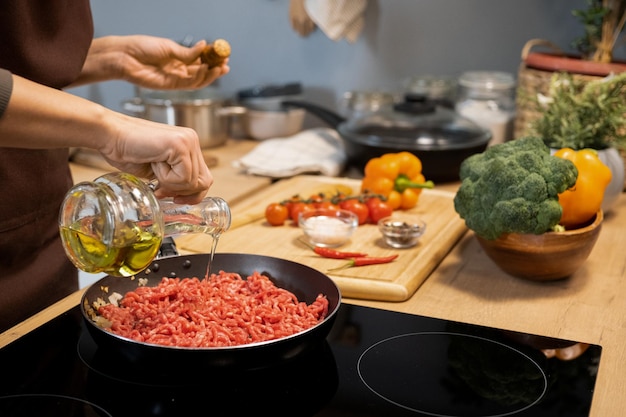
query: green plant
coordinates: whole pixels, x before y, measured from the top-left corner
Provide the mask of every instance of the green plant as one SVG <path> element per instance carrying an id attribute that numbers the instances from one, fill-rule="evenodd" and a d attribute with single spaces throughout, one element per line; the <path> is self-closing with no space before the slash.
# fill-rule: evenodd
<path id="1" fill-rule="evenodd" d="M 577 150 L 588 148 L 599 150 L 613 146 L 621 150 L 626 150 L 626 72 L 608 78 L 589 81 L 578 79 L 567 73 L 556 73 L 552 75 L 547 96 L 539 94 L 534 98 L 526 98 L 533 101 L 540 116 L 530 124 L 531 134 L 542 138 L 547 146 L 557 149 L 568 147 Z"/>
<path id="2" fill-rule="evenodd" d="M 587 0 L 587 9 L 576 9 L 571 12 L 580 22 L 584 28 L 584 35 L 576 39 L 572 42 L 572 46 L 580 52 L 583 59 L 598 62 L 613 62 L 613 50 L 618 41 L 626 21 L 626 0 Z"/>

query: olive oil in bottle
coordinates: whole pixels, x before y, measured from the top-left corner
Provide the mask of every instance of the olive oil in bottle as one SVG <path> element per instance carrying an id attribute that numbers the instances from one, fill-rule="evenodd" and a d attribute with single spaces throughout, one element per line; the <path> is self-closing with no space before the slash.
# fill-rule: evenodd
<path id="1" fill-rule="evenodd" d="M 76 267 L 86 272 L 93 273 L 103 272 L 115 276 L 132 276 L 148 267 L 157 254 L 164 237 L 190 233 L 203 233 L 211 235 L 216 242 L 220 234 L 230 228 L 231 216 L 227 203 L 222 198 L 208 197 L 196 205 L 175 204 L 171 199 L 157 200 L 148 184 L 129 174 L 123 173 L 109 173 L 98 178 L 93 182 L 85 182 L 75 185 L 67 194 L 62 205 L 59 217 L 60 232 L 66 254 Z"/>
<path id="2" fill-rule="evenodd" d="M 104 273 L 116 276 L 132 276 L 146 268 L 158 253 L 162 238 L 149 232 L 138 232 L 135 239 L 115 242 L 108 246 L 97 238 L 81 231 L 79 227 L 73 226 L 60 228 L 62 239 L 68 247 L 66 252 L 76 266 L 88 273 Z"/>

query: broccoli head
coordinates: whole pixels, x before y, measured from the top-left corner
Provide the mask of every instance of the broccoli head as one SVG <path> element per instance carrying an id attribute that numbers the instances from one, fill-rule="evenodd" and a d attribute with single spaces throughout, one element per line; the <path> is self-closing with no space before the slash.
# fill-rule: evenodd
<path id="1" fill-rule="evenodd" d="M 483 153 L 475 154 L 464 160 L 460 168 L 461 185 L 454 199 L 455 211 L 465 220 L 467 227 L 483 238 L 492 240 L 504 233 L 526 233 L 541 234 L 550 230 L 560 222 L 562 209 L 558 201 L 558 195 L 574 185 L 578 175 L 577 169 L 571 161 L 552 156 L 549 149 L 540 138 L 526 137 L 489 147 Z"/>

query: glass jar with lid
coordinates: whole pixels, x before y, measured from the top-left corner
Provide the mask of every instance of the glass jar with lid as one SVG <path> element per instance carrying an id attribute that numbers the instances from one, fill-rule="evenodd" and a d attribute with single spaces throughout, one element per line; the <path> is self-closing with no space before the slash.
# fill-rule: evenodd
<path id="1" fill-rule="evenodd" d="M 342 96 L 339 102 L 339 110 L 340 114 L 348 119 L 352 119 L 383 111 L 390 111 L 395 103 L 399 101 L 398 95 L 391 92 L 378 90 L 368 91 L 359 91 L 355 90 L 345 92 Z"/>
<path id="2" fill-rule="evenodd" d="M 405 82 L 405 90 L 407 93 L 423 95 L 430 101 L 445 107 L 454 108 L 458 87 L 458 81 L 456 77 L 424 74 L 425 75 L 418 75 L 408 78 Z"/>
<path id="3" fill-rule="evenodd" d="M 458 113 L 483 127 L 491 130 L 492 138 L 490 145 L 504 142 L 512 139 L 513 122 L 515 115 L 515 91 L 516 83 L 512 74 L 504 72 L 492 71 L 470 71 L 462 74 L 459 78 L 459 84 L 458 95 L 455 107 Z"/>

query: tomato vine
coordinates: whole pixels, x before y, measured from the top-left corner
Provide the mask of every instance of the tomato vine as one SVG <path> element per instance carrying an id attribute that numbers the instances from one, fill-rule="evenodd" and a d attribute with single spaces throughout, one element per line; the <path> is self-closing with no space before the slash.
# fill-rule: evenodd
<path id="1" fill-rule="evenodd" d="M 341 209 L 350 211 L 356 214 L 359 219 L 359 224 L 376 223 L 382 218 L 393 214 L 393 209 L 385 196 L 368 192 L 364 192 L 357 195 L 350 196 L 340 193 L 330 195 L 323 193 L 314 194 L 304 198 L 301 195 L 297 194 L 288 199 L 271 203 L 266 207 L 265 214 L 266 221 L 273 226 L 279 226 L 283 225 L 290 220 L 293 224 L 297 224 L 299 212 L 316 209 L 333 210 Z"/>

